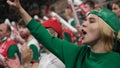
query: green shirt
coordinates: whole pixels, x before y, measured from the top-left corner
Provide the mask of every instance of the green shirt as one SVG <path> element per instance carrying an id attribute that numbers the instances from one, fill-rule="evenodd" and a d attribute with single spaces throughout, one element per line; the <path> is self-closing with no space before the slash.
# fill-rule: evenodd
<path id="1" fill-rule="evenodd" d="M 68 33 L 63 33 L 64 37 L 64 40 L 66 40 L 70 42 L 72 42 L 71 37 Z"/>
<path id="2" fill-rule="evenodd" d="M 20 53 L 18 48 L 17 45 L 11 45 L 8 49 L 7 54 L 8 52 L 8 58 L 15 58 L 15 52 L 17 54 L 20 59 Z"/>
<path id="3" fill-rule="evenodd" d="M 39 59 L 39 52 L 37 47 L 33 44 L 31 44 L 30 47 L 31 51 L 32 49 L 33 54 L 32 61 L 40 60 Z"/>
<path id="4" fill-rule="evenodd" d="M 65 64 L 66 68 L 120 68 L 120 54 L 115 52 L 103 53 L 95 53 L 91 52 L 90 48 L 89 47 L 85 45 L 81 46 L 75 46 L 75 44 L 70 43 L 64 40 L 61 40 L 56 37 L 51 36 L 43 26 L 40 26 L 42 25 L 38 22 L 36 22 L 33 18 L 27 25 L 28 28 L 33 36 L 41 43 L 47 48 L 54 54 Z"/>
<path id="5" fill-rule="evenodd" d="M 27 46 L 29 46 L 33 53 L 32 62 L 36 62 L 37 61 L 38 63 L 39 57 L 39 51 L 40 47 L 39 49 L 39 44 L 37 40 L 33 37 L 32 39 L 27 42 Z"/>

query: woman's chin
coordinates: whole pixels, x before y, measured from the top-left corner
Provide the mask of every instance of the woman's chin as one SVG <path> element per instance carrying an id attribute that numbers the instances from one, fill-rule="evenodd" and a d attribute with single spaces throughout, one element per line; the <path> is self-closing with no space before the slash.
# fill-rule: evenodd
<path id="1" fill-rule="evenodd" d="M 88 44 L 90 43 L 86 40 L 82 40 L 82 43 L 84 44 Z"/>
<path id="2" fill-rule="evenodd" d="M 85 44 L 87 43 L 87 41 L 83 40 L 82 39 L 82 43 Z"/>

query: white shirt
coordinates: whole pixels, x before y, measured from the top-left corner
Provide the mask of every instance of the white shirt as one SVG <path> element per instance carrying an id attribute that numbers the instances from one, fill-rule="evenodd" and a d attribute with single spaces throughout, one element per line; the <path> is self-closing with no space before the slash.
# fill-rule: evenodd
<path id="1" fill-rule="evenodd" d="M 46 54 L 46 56 L 44 53 L 43 57 L 42 55 L 39 63 L 39 67 L 37 68 L 65 68 L 65 66 L 56 56 L 51 53 L 50 54 Z"/>
<path id="2" fill-rule="evenodd" d="M 33 39 L 31 39 L 31 40 L 27 42 L 27 46 L 28 44 L 29 48 L 31 44 L 33 44 L 38 48 L 38 52 L 40 48 L 39 45 L 38 41 L 33 37 Z"/>

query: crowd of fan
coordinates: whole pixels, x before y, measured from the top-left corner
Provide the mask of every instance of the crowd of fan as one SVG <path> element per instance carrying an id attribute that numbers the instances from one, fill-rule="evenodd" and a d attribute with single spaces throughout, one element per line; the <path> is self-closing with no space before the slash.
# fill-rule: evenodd
<path id="1" fill-rule="evenodd" d="M 44 47 L 31 35 L 29 31 L 26 27 L 24 22 L 19 15 L 18 12 L 13 9 L 14 8 L 9 7 L 6 1 L 0 1 L 0 53 L 0 68 L 65 68 L 65 66 L 60 60 Z M 81 35 L 72 33 L 72 31 L 64 25 L 59 23 L 59 20 L 56 18 L 51 18 L 53 17 L 49 15 L 51 11 L 57 13 L 63 19 L 69 23 L 72 27 L 77 28 L 76 25 L 74 17 L 70 6 L 68 2 L 64 0 L 28 0 L 21 0 L 21 3 L 25 10 L 35 19 L 41 23 L 42 23 L 43 26 L 47 28 L 51 35 L 56 36 L 60 38 L 68 41 L 74 44 L 78 44 L 79 46 L 83 43 L 82 42 L 79 37 Z M 89 11 L 90 11 L 96 8 L 97 7 L 104 7 L 108 8 L 114 12 L 116 13 L 120 20 L 120 1 L 109 0 L 103 1 L 105 0 L 83 0 L 84 5 L 86 10 Z M 86 14 L 79 8 L 75 5 L 75 9 L 77 12 L 77 16 L 81 25 L 86 18 Z M 118 42 L 120 42 L 120 36 L 118 36 Z M 3 53 L 2 51 L 2 48 L 5 49 Z M 7 48 L 4 48 L 5 44 Z M 117 51 L 119 51 L 120 49 L 119 47 Z M 56 32 L 57 34 L 53 33 Z M 47 19 L 45 18 L 46 16 L 47 18 Z M 8 44 L 5 43 L 7 42 Z M 4 54 L 5 53 L 7 54 Z"/>

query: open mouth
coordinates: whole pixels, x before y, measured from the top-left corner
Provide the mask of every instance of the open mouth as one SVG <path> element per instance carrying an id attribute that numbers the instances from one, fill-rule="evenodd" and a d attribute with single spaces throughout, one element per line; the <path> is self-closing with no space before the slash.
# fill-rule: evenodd
<path id="1" fill-rule="evenodd" d="M 82 32 L 84 35 L 88 33 L 87 32 L 83 30 L 82 31 Z"/>
<path id="2" fill-rule="evenodd" d="M 82 34 L 81 39 L 85 39 L 84 38 L 87 33 L 86 31 L 82 29 L 81 32 L 82 30 Z"/>

